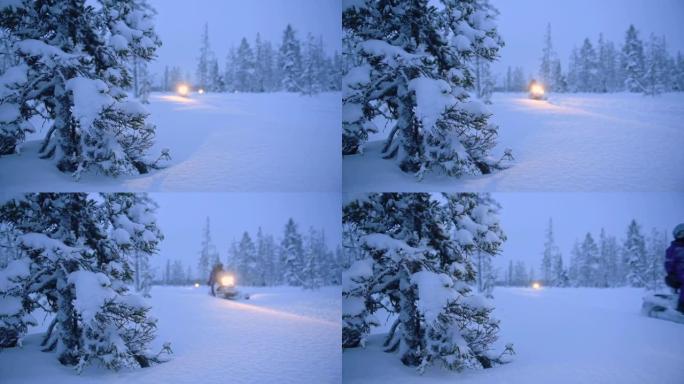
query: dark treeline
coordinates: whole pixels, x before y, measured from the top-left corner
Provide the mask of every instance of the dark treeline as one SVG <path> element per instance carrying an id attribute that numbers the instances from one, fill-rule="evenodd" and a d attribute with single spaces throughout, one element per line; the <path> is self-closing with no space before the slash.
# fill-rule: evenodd
<path id="1" fill-rule="evenodd" d="M 620 45 L 605 39 L 601 33 L 595 42 L 586 37 L 579 47 L 573 49 L 565 67 L 553 47 L 551 26 L 547 25 L 538 74 L 538 78 L 551 92 L 590 92 L 601 93 L 625 91 L 653 95 L 665 92 L 684 91 L 684 59 L 680 51 L 675 55 L 668 51 L 666 37 L 653 34 L 644 40 L 637 29 L 632 25 L 626 30 L 624 40 Z M 514 92 L 526 91 L 529 80 L 521 67 L 509 68 L 504 76 L 502 90 Z"/>
<path id="2" fill-rule="evenodd" d="M 653 228 L 648 235 L 644 234 L 639 224 L 634 220 L 630 221 L 624 236 L 621 240 L 602 229 L 598 235 L 587 232 L 581 240 L 576 240 L 572 250 L 569 264 L 564 263 L 561 251 L 555 242 L 553 224 L 550 219 L 546 232 L 542 260 L 539 270 L 539 275 L 535 276 L 534 268 L 526 266 L 523 261 L 510 261 L 507 269 L 499 282 L 500 285 L 526 286 L 537 280 L 546 286 L 571 287 L 618 287 L 623 286 L 644 287 L 650 290 L 656 290 L 664 287 L 664 266 L 665 251 L 668 245 L 667 232 Z"/>
<path id="3" fill-rule="evenodd" d="M 342 258 L 340 249 L 333 251 L 327 247 L 324 231 L 312 228 L 305 234 L 300 233 L 298 226 L 291 218 L 285 225 L 282 236 L 278 239 L 273 235 L 264 233 L 260 227 L 254 235 L 245 230 L 239 240 L 233 240 L 223 260 L 212 239 L 210 220 L 207 218 L 202 234 L 196 274 L 190 265 L 185 266 L 180 260 L 168 260 L 157 282 L 158 284 L 181 285 L 198 283 L 205 284 L 214 265 L 221 264 L 224 269 L 236 274 L 239 285 L 260 286 L 285 285 L 315 288 L 325 285 L 338 285 L 341 281 Z"/>
<path id="4" fill-rule="evenodd" d="M 341 89 L 342 57 L 337 51 L 330 56 L 326 51 L 321 37 L 315 37 L 308 33 L 302 42 L 291 24 L 284 30 L 282 40 L 278 46 L 257 34 L 253 42 L 243 37 L 238 47 L 231 46 L 223 63 L 211 48 L 208 24 L 205 26 L 201 37 L 200 50 L 193 82 L 189 73 L 185 73 L 177 66 L 167 66 L 161 79 L 160 89 L 164 91 L 172 91 L 179 83 L 186 82 L 193 83 L 195 87 L 211 92 L 273 92 L 282 91 L 312 94 L 327 91 L 337 91 Z"/>

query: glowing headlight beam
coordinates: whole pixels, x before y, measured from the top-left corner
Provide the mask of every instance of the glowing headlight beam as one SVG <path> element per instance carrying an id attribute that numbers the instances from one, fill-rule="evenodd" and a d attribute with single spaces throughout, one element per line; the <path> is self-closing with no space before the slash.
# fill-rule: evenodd
<path id="1" fill-rule="evenodd" d="M 235 284 L 235 281 L 234 276 L 230 275 L 226 275 L 221 278 L 221 284 L 224 286 L 231 286 Z"/>
<path id="2" fill-rule="evenodd" d="M 541 287 L 540 283 L 536 282 L 535 281 L 532 285 L 532 288 L 535 289 L 540 289 Z"/>
<path id="3" fill-rule="evenodd" d="M 182 96 L 186 96 L 189 94 L 190 90 L 189 86 L 184 84 L 182 84 L 177 87 L 177 93 Z"/>
<path id="4" fill-rule="evenodd" d="M 544 94 L 544 89 L 541 85 L 537 84 L 533 84 L 535 85 L 532 85 L 530 92 L 534 94 Z"/>

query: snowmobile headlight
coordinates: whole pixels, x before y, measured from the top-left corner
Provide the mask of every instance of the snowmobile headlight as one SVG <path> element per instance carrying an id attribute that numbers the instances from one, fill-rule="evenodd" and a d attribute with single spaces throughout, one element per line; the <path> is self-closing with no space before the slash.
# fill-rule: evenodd
<path id="1" fill-rule="evenodd" d="M 539 84 L 534 84 L 533 86 L 532 84 L 530 91 L 532 94 L 539 95 L 543 95 L 545 91 L 544 90 L 543 86 Z"/>
<path id="2" fill-rule="evenodd" d="M 532 284 L 532 288 L 535 289 L 539 289 L 541 288 L 541 284 L 539 282 L 535 282 Z"/>
<path id="3" fill-rule="evenodd" d="M 198 92 L 200 95 L 205 93 L 204 89 L 200 88 L 198 91 Z"/>
<path id="4" fill-rule="evenodd" d="M 181 96 L 188 96 L 190 89 L 188 85 L 182 84 L 177 87 L 177 93 Z"/>
<path id="5" fill-rule="evenodd" d="M 194 286 L 196 288 L 198 288 L 200 286 L 199 283 L 195 283 Z"/>
<path id="6" fill-rule="evenodd" d="M 232 286 L 236 283 L 235 282 L 234 276 L 230 275 L 226 275 L 221 278 L 221 285 L 226 286 Z"/>

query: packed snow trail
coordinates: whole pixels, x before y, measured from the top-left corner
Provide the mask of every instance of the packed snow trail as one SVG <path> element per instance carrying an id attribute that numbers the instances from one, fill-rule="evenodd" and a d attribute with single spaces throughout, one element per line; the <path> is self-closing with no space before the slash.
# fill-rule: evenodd
<path id="1" fill-rule="evenodd" d="M 338 383 L 341 373 L 340 324 L 340 288 L 326 287 L 316 291 L 306 291 L 292 287 L 260 288 L 240 288 L 252 294 L 249 301 L 232 301 L 208 296 L 206 287 L 195 288 L 183 287 L 154 287 L 152 291 L 152 315 L 158 318 L 158 336 L 152 350 L 157 350 L 164 341 L 170 341 L 174 353 L 171 361 L 150 368 L 113 372 L 97 367 L 90 367 L 79 376 L 73 369 L 59 364 L 54 353 L 40 352 L 38 335 L 28 336 L 24 347 L 0 352 L 0 380 L 3 384 L 28 383 L 154 383 Z"/>
<path id="2" fill-rule="evenodd" d="M 645 383 L 680 384 L 684 373 L 684 354 L 681 349 L 684 338 L 684 325 L 640 315 L 643 290 L 630 288 L 610 289 L 569 288 L 565 289 L 496 288 L 494 292 L 496 309 L 493 316 L 501 321 L 500 338 L 496 349 L 500 351 L 505 343 L 513 342 L 516 355 L 511 363 L 480 371 L 451 372 L 432 366 L 421 378 L 415 369 L 403 366 L 396 354 L 384 353 L 382 347 L 383 335 L 372 335 L 366 348 L 347 349 L 343 354 L 343 378 L 345 383 L 452 383 L 471 384 L 497 383 L 520 384 L 536 383 L 573 384 L 641 384 Z"/>
<path id="3" fill-rule="evenodd" d="M 190 191 L 213 192 L 235 191 L 246 192 L 322 192 L 339 191 L 341 182 L 339 172 L 341 165 L 340 151 L 341 113 L 340 93 L 333 92 L 310 96 L 288 93 L 242 94 L 194 94 L 187 98 L 169 94 L 153 94 L 147 107 L 150 113 L 150 122 L 157 126 L 155 145 L 149 152 L 150 157 L 156 158 L 164 148 L 169 148 L 172 159 L 165 169 L 135 177 L 109 178 L 92 174 L 84 175 L 78 183 L 71 175 L 60 173 L 51 161 L 39 159 L 40 140 L 45 134 L 47 127 L 40 128 L 23 147 L 22 154 L 0 157 L 0 180 L 5 191 L 44 191 L 46 185 L 50 185 L 50 191 Z"/>
<path id="4" fill-rule="evenodd" d="M 667 191 L 684 190 L 684 173 L 680 170 L 684 161 L 684 93 L 680 92 L 651 97 L 635 94 L 577 94 L 551 95 L 549 100 L 531 100 L 524 94 L 494 94 L 490 108 L 493 116 L 491 121 L 500 127 L 498 144 L 493 156 L 499 158 L 507 147 L 512 149 L 515 160 L 511 168 L 489 175 L 457 179 L 431 174 L 420 183 L 414 175 L 402 173 L 394 161 L 381 158 L 382 141 L 368 142 L 365 155 L 346 156 L 343 162 L 343 182 L 345 191 L 423 191 L 427 190 L 450 191 L 621 191 Z M 387 133 L 388 127 L 371 140 L 381 140 Z"/>

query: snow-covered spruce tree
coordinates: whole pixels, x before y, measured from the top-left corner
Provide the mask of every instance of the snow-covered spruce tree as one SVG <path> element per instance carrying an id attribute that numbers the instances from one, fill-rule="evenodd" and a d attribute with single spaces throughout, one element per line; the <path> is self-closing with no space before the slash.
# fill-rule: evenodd
<path id="1" fill-rule="evenodd" d="M 345 72 L 345 65 L 343 56 L 339 52 L 335 51 L 332 60 L 332 64 L 330 73 L 328 77 L 329 83 L 328 89 L 334 91 L 340 91 L 342 86 L 341 82 Z"/>
<path id="2" fill-rule="evenodd" d="M 571 251 L 571 257 L 570 264 L 568 272 L 569 281 L 571 286 L 575 287 L 580 286 L 579 281 L 579 269 L 582 262 L 582 255 L 579 240 L 574 240 L 573 247 Z"/>
<path id="3" fill-rule="evenodd" d="M 279 271 L 276 254 L 276 246 L 272 235 L 268 234 L 264 235 L 260 227 L 257 233 L 257 250 L 258 258 L 262 264 L 261 268 L 264 284 L 270 286 L 278 284 L 280 280 L 279 275 Z"/>
<path id="4" fill-rule="evenodd" d="M 609 252 L 608 241 L 605 231 L 602 227 L 601 229 L 598 242 L 598 271 L 597 278 L 598 278 L 596 286 L 601 287 L 610 287 L 610 276 L 611 270 L 615 270 L 617 267 L 616 263 L 617 259 L 616 258 L 612 258 Z"/>
<path id="5" fill-rule="evenodd" d="M 235 47 L 231 46 L 226 57 L 226 59 L 223 78 L 225 90 L 228 92 L 235 92 L 235 76 L 237 56 L 237 51 Z"/>
<path id="6" fill-rule="evenodd" d="M 674 77 L 675 83 L 675 90 L 680 92 L 684 91 L 684 56 L 682 56 L 681 52 L 678 52 L 676 57 L 675 64 L 675 73 Z"/>
<path id="7" fill-rule="evenodd" d="M 638 30 L 631 24 L 625 35 L 625 42 L 622 49 L 621 66 L 624 77 L 624 85 L 626 89 L 631 92 L 644 92 L 643 78 L 645 70 L 645 64 L 643 44 L 638 35 Z"/>
<path id="8" fill-rule="evenodd" d="M 421 177 L 426 173 L 436 171 L 452 176 L 467 174 L 486 174 L 503 167 L 502 161 L 492 159 L 488 154 L 494 146 L 498 128 L 488 121 L 490 115 L 479 101 L 471 100 L 469 91 L 473 90 L 474 78 L 471 68 L 476 57 L 484 61 L 494 61 L 503 42 L 496 31 L 495 10 L 486 0 L 450 0 L 430 1 L 368 0 L 363 3 L 355 2 L 343 11 L 343 27 L 356 43 L 356 53 L 364 63 L 351 69 L 343 81 L 343 154 L 351 154 L 361 152 L 374 118 L 381 116 L 393 122 L 394 126 L 385 143 L 384 152 L 386 158 L 394 158 L 402 170 Z"/>
<path id="9" fill-rule="evenodd" d="M 628 226 L 626 236 L 623 243 L 622 254 L 623 261 L 627 268 L 627 272 L 626 279 L 628 284 L 634 287 L 644 287 L 646 283 L 647 256 L 644 236 L 641 233 L 641 226 L 633 219 Z"/>
<path id="10" fill-rule="evenodd" d="M 296 33 L 292 26 L 288 24 L 283 34 L 283 37 L 278 56 L 278 67 L 280 70 L 280 83 L 283 90 L 289 92 L 297 92 L 301 91 L 300 76 L 301 78 L 302 64 L 300 41 L 296 38 Z"/>
<path id="11" fill-rule="evenodd" d="M 220 92 L 224 91 L 225 85 L 221 74 L 219 66 L 218 61 L 215 57 L 212 57 L 209 63 L 209 85 L 206 91 L 215 92 Z"/>
<path id="12" fill-rule="evenodd" d="M 291 217 L 286 224 L 280 246 L 280 262 L 283 282 L 288 285 L 293 286 L 302 286 L 305 279 L 303 275 L 304 261 L 304 257 L 303 240 L 301 235 L 298 231 L 296 223 Z"/>
<path id="13" fill-rule="evenodd" d="M 259 286 L 264 285 L 261 275 L 261 271 L 263 267 L 258 261 L 257 249 L 248 232 L 245 231 L 238 245 L 239 261 L 238 260 L 237 270 L 239 277 L 239 283 L 246 285 Z"/>
<path id="14" fill-rule="evenodd" d="M 257 33 L 254 46 L 255 54 L 255 60 L 254 83 L 256 92 L 266 92 L 268 88 L 267 71 L 272 70 L 272 61 L 266 62 L 266 47 L 264 42 L 262 41 L 260 33 Z"/>
<path id="15" fill-rule="evenodd" d="M 213 54 L 210 45 L 210 40 L 209 36 L 208 23 L 205 23 L 202 33 L 200 45 L 200 54 L 197 62 L 196 77 L 198 86 L 203 89 L 208 89 L 210 81 L 210 67 Z"/>
<path id="16" fill-rule="evenodd" d="M 554 286 L 561 287 L 567 287 L 569 284 L 569 279 L 567 270 L 564 268 L 563 261 L 561 253 L 558 253 L 558 256 L 555 261 L 553 268 L 553 273 L 556 279 L 554 282 Z"/>
<path id="17" fill-rule="evenodd" d="M 148 67 L 146 63 L 142 63 L 139 67 L 140 75 L 139 73 L 140 79 L 140 84 L 139 97 L 140 101 L 144 104 L 149 104 L 149 95 L 151 91 L 152 83 L 152 76 L 149 72 Z"/>
<path id="18" fill-rule="evenodd" d="M 359 345 L 365 337 L 363 333 L 374 320 L 371 315 L 381 307 L 397 316 L 385 343 L 387 352 L 398 352 L 401 360 L 405 365 L 417 367 L 421 373 L 430 365 L 437 364 L 456 371 L 467 367 L 486 368 L 503 361 L 503 355 L 513 351 L 509 345 L 502 355 L 491 354 L 490 348 L 496 337 L 498 322 L 490 317 L 491 305 L 483 298 L 471 292 L 476 278 L 472 261 L 475 251 L 498 252 L 504 238 L 492 211 L 480 196 L 473 194 L 433 195 L 432 194 L 373 194 L 352 201 L 344 206 L 343 222 L 354 230 L 361 246 L 362 258 L 354 262 L 345 275 L 343 314 L 343 340 L 347 346 Z"/>
<path id="19" fill-rule="evenodd" d="M 212 241 L 210 223 L 210 219 L 208 216 L 202 233 L 202 240 L 199 254 L 198 269 L 199 279 L 209 279 L 209 273 L 215 264 L 219 263 L 219 257 L 215 246 Z"/>
<path id="20" fill-rule="evenodd" d="M 156 222 L 156 216 L 157 204 L 145 194 L 126 193 L 104 194 L 105 203 L 104 207 L 112 226 L 110 235 L 119 245 L 133 271 L 133 278 L 135 290 L 148 297 L 151 286 L 152 272 L 148 259 L 158 252 L 158 245 L 163 239 L 163 235 Z"/>
<path id="21" fill-rule="evenodd" d="M 262 56 L 259 62 L 261 66 L 261 71 L 264 82 L 264 92 L 273 92 L 280 89 L 277 79 L 274 67 L 276 63 L 276 54 L 273 49 L 272 45 L 270 41 L 267 41 L 262 44 Z"/>
<path id="22" fill-rule="evenodd" d="M 192 284 L 196 279 L 193 273 L 191 266 L 187 266 L 186 272 L 185 274 L 186 278 L 186 282 L 189 284 Z"/>
<path id="23" fill-rule="evenodd" d="M 0 221 L 10 222 L 19 233 L 20 249 L 29 259 L 30 278 L 24 284 L 24 289 L 31 301 L 24 304 L 26 309 L 40 305 L 45 310 L 55 314 L 42 343 L 46 351 L 55 351 L 61 364 L 75 366 L 79 372 L 94 361 L 98 361 L 107 368 L 114 369 L 125 367 L 146 367 L 155 362 L 161 362 L 160 354 L 151 354 L 147 347 L 154 337 L 156 320 L 148 316 L 149 308 L 139 297 L 131 293 L 128 288 L 133 282 L 130 254 L 133 250 L 144 251 L 149 248 L 141 244 L 156 244 L 160 237 L 143 238 L 145 232 L 134 231 L 126 237 L 121 231 L 127 231 L 121 223 L 131 211 L 124 213 L 113 204 L 114 199 L 104 193 L 99 200 L 80 193 L 76 194 L 30 194 L 13 199 L 0 206 Z M 167 343 L 162 351 L 170 351 Z"/>
<path id="24" fill-rule="evenodd" d="M 145 0 L 102 0 L 103 8 L 110 30 L 124 37 L 126 41 L 114 37 L 112 43 L 117 51 L 128 62 L 131 67 L 134 96 L 140 98 L 145 74 L 140 70 L 145 70 L 147 63 L 153 56 L 156 49 L 161 43 L 154 30 L 154 23 L 153 19 L 156 15 L 156 10 Z"/>
<path id="25" fill-rule="evenodd" d="M 18 58 L 14 55 L 12 47 L 14 43 L 14 38 L 12 34 L 9 30 L 0 29 L 0 75 L 4 74 L 8 69 L 18 64 Z M 6 7 L 11 5 L 5 5 Z"/>
<path id="26" fill-rule="evenodd" d="M 235 90 L 239 92 L 252 92 L 255 88 L 255 80 L 254 76 L 255 70 L 255 61 L 254 54 L 246 38 L 243 38 L 237 51 L 235 66 L 235 76 L 234 80 Z"/>
<path id="27" fill-rule="evenodd" d="M 172 285 L 181 285 L 185 283 L 185 274 L 183 266 L 181 260 L 176 259 L 171 263 L 169 277 L 169 283 Z"/>
<path id="28" fill-rule="evenodd" d="M 598 60 L 596 52 L 590 40 L 587 37 L 584 41 L 582 46 L 579 51 L 579 57 L 577 77 L 577 90 L 581 92 L 596 92 L 598 89 L 598 78 L 597 76 Z"/>
<path id="29" fill-rule="evenodd" d="M 183 82 L 183 77 L 181 69 L 177 66 L 173 66 L 170 71 L 169 74 L 169 82 L 170 90 L 176 90 L 178 85 Z"/>
<path id="30" fill-rule="evenodd" d="M 169 92 L 171 89 L 170 77 L 169 68 L 167 64 L 164 69 L 164 72 L 162 80 L 161 78 L 162 83 L 161 86 L 161 90 L 164 92 Z"/>
<path id="31" fill-rule="evenodd" d="M 498 254 L 499 246 L 506 239 L 505 235 L 499 225 L 498 217 L 501 207 L 488 193 L 450 196 L 449 203 L 452 217 L 460 217 L 462 208 L 466 210 L 472 218 L 473 222 L 464 221 L 463 227 L 457 223 L 454 227 L 454 238 L 463 241 L 467 238 L 467 233 L 462 230 L 473 232 L 477 236 L 472 240 L 478 249 L 472 257 L 476 268 L 476 280 L 479 293 L 483 294 L 488 298 L 493 298 L 493 291 L 497 274 L 493 266 L 492 259 Z M 487 231 L 477 228 L 473 231 L 473 225 L 486 225 Z"/>
<path id="32" fill-rule="evenodd" d="M 342 320 L 343 324 L 342 335 L 342 348 L 364 347 L 366 342 L 366 336 L 370 334 L 371 327 L 381 325 L 372 313 L 381 305 L 377 297 L 372 294 L 376 279 L 374 276 L 373 259 L 361 249 L 360 242 L 365 233 L 352 221 L 354 217 L 349 217 L 343 226 L 344 250 L 344 258 L 348 260 L 342 274 Z"/>
<path id="33" fill-rule="evenodd" d="M 235 272 L 237 270 L 237 266 L 239 262 L 240 254 L 239 256 L 238 245 L 237 239 L 233 238 L 228 249 L 226 261 L 224 268 L 226 270 Z"/>
<path id="34" fill-rule="evenodd" d="M 568 86 L 566 77 L 563 73 L 560 59 L 557 59 L 552 62 L 552 70 L 551 75 L 554 86 L 554 92 L 561 93 L 567 92 L 567 88 Z"/>
<path id="35" fill-rule="evenodd" d="M 548 23 L 546 29 L 544 37 L 541 60 L 540 59 L 539 80 L 547 87 L 549 91 L 555 91 L 556 89 L 555 79 L 553 76 L 555 51 L 553 49 L 550 23 Z"/>
<path id="36" fill-rule="evenodd" d="M 609 287 L 616 287 L 622 284 L 623 280 L 620 274 L 622 268 L 621 266 L 619 254 L 619 245 L 615 236 L 608 236 L 605 240 L 605 248 L 603 249 L 605 260 L 605 264 L 607 268 L 607 279 Z"/>
<path id="37" fill-rule="evenodd" d="M 598 246 L 590 233 L 587 233 L 580 247 L 580 257 L 578 261 L 577 280 L 577 285 L 585 287 L 595 287 L 600 286 L 600 277 L 601 273 L 600 266 L 599 250 Z"/>
<path id="38" fill-rule="evenodd" d="M 13 227 L 10 223 L 0 222 L 0 269 L 6 268 L 10 261 L 14 260 L 20 257 L 20 253 L 18 247 L 17 234 Z"/>
<path id="39" fill-rule="evenodd" d="M 346 258 L 344 254 L 342 245 L 341 244 L 336 247 L 334 254 L 334 262 L 335 268 L 330 275 L 330 285 L 341 285 L 342 281 L 342 272 L 346 267 L 346 263 L 345 265 Z"/>
<path id="40" fill-rule="evenodd" d="M 513 272 L 513 276 L 512 281 L 514 286 L 527 286 L 530 280 L 530 276 L 527 269 L 525 264 L 523 260 L 519 260 L 515 262 Z"/>
<path id="41" fill-rule="evenodd" d="M 39 116 L 52 121 L 41 149 L 44 158 L 53 158 L 60 171 L 73 173 L 77 177 L 90 170 L 108 175 L 133 174 L 145 173 L 158 166 L 158 161 L 152 161 L 145 155 L 153 142 L 155 127 L 146 122 L 147 112 L 137 103 L 128 99 L 124 89 L 131 87 L 131 78 L 126 64 L 133 55 L 144 61 L 152 59 L 159 42 L 143 11 L 137 8 L 141 1 L 98 0 L 100 7 L 90 5 L 84 0 L 59 1 L 55 0 L 31 1 L 26 0 L 11 7 L 1 8 L 0 27 L 10 30 L 16 39 L 13 49 L 20 63 L 8 71 L 12 78 L 4 78 L 0 99 L 0 106 L 14 119 L 2 121 L 3 142 L 7 143 L 7 133 L 16 138 L 10 149 L 14 151 L 23 137 L 23 132 L 30 129 L 30 119 Z M 161 157 L 168 156 L 165 150 Z"/>
<path id="42" fill-rule="evenodd" d="M 0 221 L 0 349 L 15 347 L 20 343 L 21 337 L 26 333 L 29 326 L 38 325 L 30 313 L 35 308 L 35 304 L 28 295 L 25 289 L 25 285 L 30 278 L 30 259 L 19 247 L 19 233 L 10 222 Z"/>
<path id="43" fill-rule="evenodd" d="M 326 246 L 324 232 L 315 230 L 314 228 L 310 228 L 309 233 L 305 241 L 303 278 L 304 277 L 303 288 L 312 289 L 318 288 L 327 282 L 325 276 L 325 274 L 330 267 L 329 259 L 330 255 Z"/>
<path id="44" fill-rule="evenodd" d="M 645 60 L 644 75 L 642 83 L 644 88 L 644 93 L 648 95 L 656 95 L 668 91 L 670 86 L 668 56 L 666 45 L 665 38 L 651 34 L 650 39 L 647 45 Z"/>
<path id="45" fill-rule="evenodd" d="M 475 89 L 477 98 L 481 100 L 486 104 L 491 104 L 491 96 L 495 86 L 495 80 L 494 76 L 491 72 L 490 64 L 488 61 L 482 60 L 478 57 L 476 57 L 474 66 L 475 78 Z"/>
<path id="46" fill-rule="evenodd" d="M 541 274 L 541 279 L 544 284 L 550 286 L 559 286 L 561 282 L 563 269 L 562 264 L 562 256 L 560 250 L 555 242 L 552 219 L 549 219 L 549 221 L 545 235 L 544 249 L 543 253 L 541 266 L 540 270 Z"/>
<path id="47" fill-rule="evenodd" d="M 645 272 L 646 283 L 645 285 L 648 290 L 656 291 L 664 287 L 665 271 L 663 267 L 665 260 L 665 255 L 668 244 L 667 232 L 653 228 L 650 235 L 647 240 L 646 244 L 647 248 L 647 262 Z"/>
<path id="48" fill-rule="evenodd" d="M 323 87 L 322 78 L 321 74 L 326 70 L 325 65 L 323 48 L 319 41 L 311 34 L 309 33 L 306 40 L 304 53 L 302 59 L 302 70 L 299 82 L 301 88 L 301 92 L 306 95 L 313 95 L 321 92 Z"/>
<path id="49" fill-rule="evenodd" d="M 525 75 L 524 71 L 522 67 L 516 67 L 513 72 L 512 83 L 512 92 L 523 92 L 527 91 L 527 84 Z"/>
<path id="50" fill-rule="evenodd" d="M 573 46 L 569 59 L 568 63 L 567 78 L 567 86 L 569 92 L 578 92 L 578 83 L 579 61 L 579 54 L 577 48 Z"/>
<path id="51" fill-rule="evenodd" d="M 600 86 L 598 90 L 601 92 L 615 92 L 621 89 L 617 76 L 617 52 L 613 43 L 609 41 L 605 41 L 602 34 L 600 33 L 598 43 L 598 77 Z"/>

